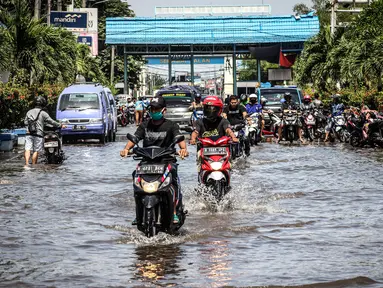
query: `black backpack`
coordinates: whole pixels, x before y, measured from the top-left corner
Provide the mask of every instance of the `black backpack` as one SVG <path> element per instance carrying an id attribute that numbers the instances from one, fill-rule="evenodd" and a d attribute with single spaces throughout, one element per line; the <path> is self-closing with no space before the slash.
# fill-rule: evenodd
<path id="1" fill-rule="evenodd" d="M 42 110 L 43 109 L 41 109 L 38 114 L 36 118 L 34 119 L 29 119 L 28 117 L 28 130 L 31 136 L 32 135 L 36 135 L 37 133 L 37 123 L 36 123 Z"/>

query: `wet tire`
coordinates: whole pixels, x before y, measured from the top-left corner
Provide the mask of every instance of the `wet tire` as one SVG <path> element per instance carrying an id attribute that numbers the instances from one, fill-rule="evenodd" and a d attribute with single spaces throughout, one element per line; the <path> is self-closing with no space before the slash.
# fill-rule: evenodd
<path id="1" fill-rule="evenodd" d="M 146 217 L 145 222 L 147 226 L 146 229 L 146 235 L 148 238 L 156 236 L 158 233 L 159 232 L 155 224 L 155 208 L 151 208 L 151 209 L 145 211 L 146 213 L 145 212 Z"/>
<path id="2" fill-rule="evenodd" d="M 99 139 L 100 139 L 100 144 L 105 144 L 106 143 L 106 139 L 105 135 L 101 135 Z"/>
<path id="3" fill-rule="evenodd" d="M 107 134 L 108 140 L 108 142 L 112 142 L 112 131 L 110 131 L 112 130 L 108 131 L 108 136 Z"/>
<path id="4" fill-rule="evenodd" d="M 294 131 L 289 131 L 288 134 L 288 138 L 290 139 L 288 139 L 290 143 L 294 143 L 293 142 L 295 138 L 295 134 Z"/>
<path id="5" fill-rule="evenodd" d="M 308 136 L 310 141 L 314 141 L 315 139 L 315 137 L 314 128 L 312 127 L 308 129 Z"/>
<path id="6" fill-rule="evenodd" d="M 112 139 L 113 142 L 117 141 L 116 140 L 116 132 L 113 132 Z"/>
<path id="7" fill-rule="evenodd" d="M 120 121 L 120 125 L 123 127 L 127 126 L 128 122 L 126 118 L 122 118 L 121 116 L 119 123 Z"/>
<path id="8" fill-rule="evenodd" d="M 54 153 L 48 153 L 47 158 L 47 163 L 50 164 L 55 164 L 56 160 L 55 162 L 55 157 Z"/>
<path id="9" fill-rule="evenodd" d="M 355 147 L 359 147 L 361 143 L 361 139 L 360 139 L 359 135 L 354 135 L 356 134 L 352 135 L 351 134 L 350 141 L 351 146 Z"/>
<path id="10" fill-rule="evenodd" d="M 221 181 L 215 181 L 212 188 L 213 188 L 213 195 L 216 199 L 217 201 L 221 201 L 225 193 L 225 184 Z"/>

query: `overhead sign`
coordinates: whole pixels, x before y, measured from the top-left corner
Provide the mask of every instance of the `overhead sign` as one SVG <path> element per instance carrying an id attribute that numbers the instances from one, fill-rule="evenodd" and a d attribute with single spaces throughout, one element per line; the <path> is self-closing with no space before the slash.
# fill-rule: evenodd
<path id="1" fill-rule="evenodd" d="M 224 58 L 222 57 L 195 57 L 194 60 L 194 64 L 203 64 L 208 65 L 206 64 L 219 65 L 223 65 L 224 63 Z M 148 65 L 168 65 L 169 59 L 167 58 L 152 57 L 148 58 L 145 59 L 148 61 Z M 192 62 L 189 60 L 172 60 L 171 63 L 174 64 L 189 64 Z"/>
<path id="2" fill-rule="evenodd" d="M 82 30 L 86 31 L 88 23 L 88 20 L 87 13 L 79 12 L 55 11 L 51 11 L 50 17 L 50 21 L 51 25 L 57 26 L 64 27 L 70 30 L 78 30 L 76 31 Z"/>
<path id="3" fill-rule="evenodd" d="M 93 32 L 97 33 L 98 31 L 98 9 L 96 8 L 79 8 L 74 10 L 77 11 L 88 13 L 88 18 L 87 31 L 93 33 Z"/>
<path id="4" fill-rule="evenodd" d="M 88 46 L 92 47 L 92 37 L 90 36 L 78 36 L 77 41 L 79 43 L 88 45 Z"/>

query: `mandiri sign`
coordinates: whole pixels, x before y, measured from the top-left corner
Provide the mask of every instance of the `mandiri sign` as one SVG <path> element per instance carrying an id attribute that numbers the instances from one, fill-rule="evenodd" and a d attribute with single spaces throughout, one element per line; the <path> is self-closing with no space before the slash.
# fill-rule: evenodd
<path id="1" fill-rule="evenodd" d="M 88 15 L 87 13 L 79 12 L 55 11 L 51 11 L 50 17 L 50 21 L 51 25 L 65 27 L 65 28 L 74 29 L 87 29 L 88 21 L 87 22 Z"/>

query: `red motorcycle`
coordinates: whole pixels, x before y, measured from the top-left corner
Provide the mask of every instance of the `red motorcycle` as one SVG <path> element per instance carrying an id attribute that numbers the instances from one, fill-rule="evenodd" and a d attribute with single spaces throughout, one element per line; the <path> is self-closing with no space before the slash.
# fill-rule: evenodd
<path id="1" fill-rule="evenodd" d="M 200 165 L 199 170 L 198 181 L 211 189 L 213 195 L 219 202 L 224 195 L 228 192 L 230 183 L 230 175 L 231 165 L 229 161 L 230 159 L 230 150 L 231 138 L 226 136 L 220 138 L 216 137 L 204 138 L 198 138 Z"/>
<path id="2" fill-rule="evenodd" d="M 128 118 L 127 118 L 125 105 L 123 105 L 119 107 L 117 111 L 117 115 L 118 123 L 123 127 L 127 126 L 128 122 Z"/>

